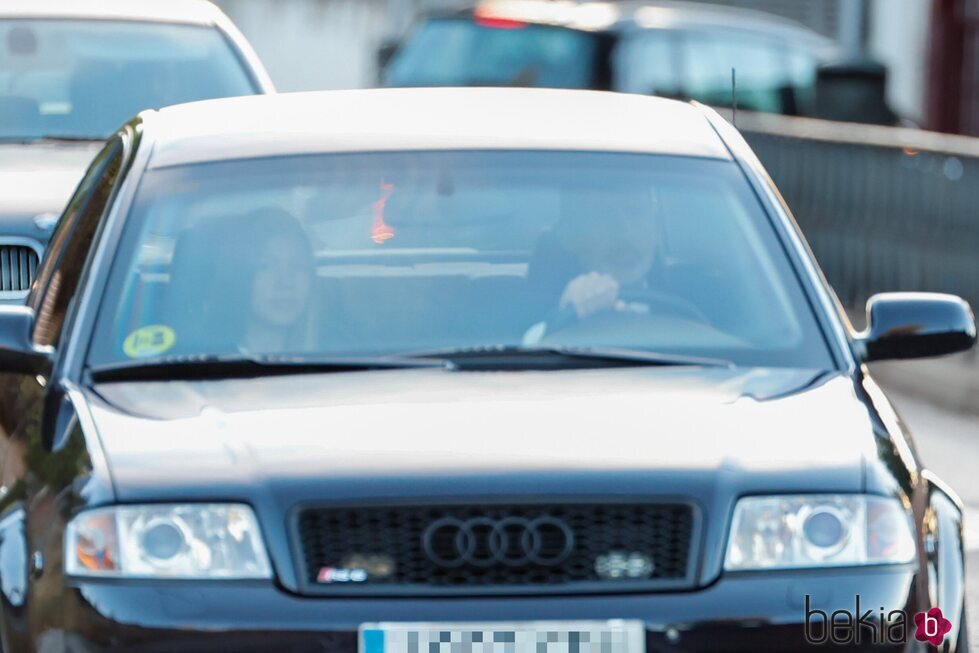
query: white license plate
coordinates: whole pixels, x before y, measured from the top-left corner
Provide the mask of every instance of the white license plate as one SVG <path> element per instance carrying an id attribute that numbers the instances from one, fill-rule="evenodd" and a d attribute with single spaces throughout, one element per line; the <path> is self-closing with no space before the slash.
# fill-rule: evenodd
<path id="1" fill-rule="evenodd" d="M 608 621 L 546 621 L 524 622 L 438 623 L 401 623 L 397 622 L 364 624 L 359 628 L 359 653 L 645 653 L 645 629 L 641 621 L 612 620 Z"/>

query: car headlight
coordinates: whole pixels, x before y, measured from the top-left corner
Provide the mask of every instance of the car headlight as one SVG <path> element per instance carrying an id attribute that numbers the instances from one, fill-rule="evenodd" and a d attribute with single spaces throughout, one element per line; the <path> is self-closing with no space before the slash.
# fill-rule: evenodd
<path id="1" fill-rule="evenodd" d="M 907 563 L 914 559 L 916 550 L 913 524 L 909 512 L 896 498 L 853 495 L 806 495 L 800 496 L 744 497 L 736 504 L 724 569 L 731 571 L 767 569 Z"/>
<path id="2" fill-rule="evenodd" d="M 65 572 L 70 575 L 107 577 L 252 579 L 271 577 L 271 569 L 255 515 L 249 506 L 234 504 L 170 504 L 165 505 L 121 506 L 89 510 L 78 515 L 67 525 L 65 545 Z"/>

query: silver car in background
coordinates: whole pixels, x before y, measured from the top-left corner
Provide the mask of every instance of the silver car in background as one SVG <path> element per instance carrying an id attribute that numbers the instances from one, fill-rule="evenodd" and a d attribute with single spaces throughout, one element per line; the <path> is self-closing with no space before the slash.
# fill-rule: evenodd
<path id="1" fill-rule="evenodd" d="M 202 99 L 274 92 L 268 73 L 242 34 L 218 7 L 203 0 L 104 0 L 96 3 L 65 0 L 5 0 L 0 5 L 0 302 L 21 301 L 27 294 L 52 228 L 91 159 L 118 127 L 141 110 Z"/>

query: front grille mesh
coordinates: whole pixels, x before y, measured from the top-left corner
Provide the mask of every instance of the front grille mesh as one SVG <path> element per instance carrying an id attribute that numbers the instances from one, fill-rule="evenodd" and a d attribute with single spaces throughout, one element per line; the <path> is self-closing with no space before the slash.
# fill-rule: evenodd
<path id="1" fill-rule="evenodd" d="M 28 290 L 35 277 L 39 261 L 38 253 L 30 246 L 5 244 L 0 243 L 0 293 L 23 292 Z"/>
<path id="2" fill-rule="evenodd" d="M 691 565 L 696 516 L 690 504 L 595 504 L 569 505 L 411 506 L 307 509 L 299 513 L 296 532 L 303 562 L 306 591 L 313 593 L 345 591 L 372 593 L 500 592 L 509 589 L 519 592 L 550 591 L 617 591 L 630 588 L 680 588 L 692 585 Z M 480 538 L 471 560 L 444 564 L 457 553 L 451 528 L 444 533 L 432 524 L 474 524 Z M 486 537 L 493 523 L 515 524 L 509 562 L 492 561 Z M 520 559 L 521 526 L 531 522 L 541 524 L 538 561 Z M 368 579 L 355 582 L 323 583 L 324 568 L 347 569 L 367 567 Z M 617 558 L 621 566 L 624 561 L 652 561 L 651 569 L 630 577 L 608 573 L 608 560 Z M 562 552 L 562 536 L 553 523 L 563 524 L 572 535 L 570 548 Z"/>

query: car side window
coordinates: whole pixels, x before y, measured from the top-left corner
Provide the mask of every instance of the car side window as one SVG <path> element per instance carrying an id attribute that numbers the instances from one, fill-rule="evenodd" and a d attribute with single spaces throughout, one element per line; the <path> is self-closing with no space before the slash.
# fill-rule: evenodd
<path id="1" fill-rule="evenodd" d="M 112 139 L 94 159 L 59 221 L 39 270 L 36 285 L 28 302 L 36 313 L 33 343 L 39 346 L 53 346 L 57 344 L 69 304 L 75 293 L 98 226 L 116 188 L 125 156 L 125 136 L 119 135 Z"/>
<path id="2" fill-rule="evenodd" d="M 817 70 L 820 63 L 816 55 L 806 51 L 788 47 L 786 51 L 790 78 L 790 82 L 794 90 L 799 115 L 812 115 L 815 111 L 815 87 Z"/>
<path id="3" fill-rule="evenodd" d="M 731 35 L 692 31 L 684 33 L 682 49 L 685 73 L 685 96 L 712 105 L 728 106 L 731 101 L 731 69 L 736 68 L 738 105 L 748 110 L 778 113 L 784 112 L 784 88 L 790 83 L 782 46 L 777 40 L 753 34 Z"/>
<path id="4" fill-rule="evenodd" d="M 623 40 L 616 49 L 613 56 L 613 66 L 615 78 L 615 90 L 629 93 L 650 94 L 666 97 L 679 97 L 681 92 L 678 61 L 678 42 L 673 32 L 666 30 L 642 30 Z"/>

